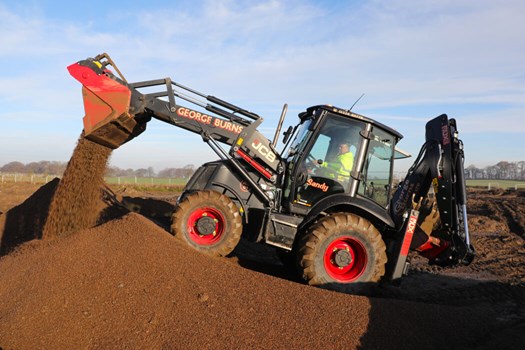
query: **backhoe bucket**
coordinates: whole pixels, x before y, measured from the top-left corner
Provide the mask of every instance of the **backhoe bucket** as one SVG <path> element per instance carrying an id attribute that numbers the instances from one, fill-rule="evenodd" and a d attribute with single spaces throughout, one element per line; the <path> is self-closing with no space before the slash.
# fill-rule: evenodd
<path id="1" fill-rule="evenodd" d="M 84 103 L 85 115 L 83 119 L 85 137 L 90 140 L 97 143 L 110 148 L 115 149 L 138 135 L 144 131 L 146 127 L 146 123 L 138 123 L 129 113 L 131 92 L 126 85 L 110 77 L 113 74 L 105 74 L 111 72 L 102 70 L 92 61 L 81 61 L 68 67 L 69 73 L 83 85 L 82 91 Z"/>

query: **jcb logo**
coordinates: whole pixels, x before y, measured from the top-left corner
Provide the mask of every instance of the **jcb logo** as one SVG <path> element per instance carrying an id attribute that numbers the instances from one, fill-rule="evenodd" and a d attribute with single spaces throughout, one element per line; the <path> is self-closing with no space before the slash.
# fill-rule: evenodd
<path id="1" fill-rule="evenodd" d="M 257 151 L 265 158 L 270 162 L 274 162 L 276 158 L 276 156 L 269 148 L 265 146 L 258 140 L 254 140 L 252 144 L 253 149 Z"/>

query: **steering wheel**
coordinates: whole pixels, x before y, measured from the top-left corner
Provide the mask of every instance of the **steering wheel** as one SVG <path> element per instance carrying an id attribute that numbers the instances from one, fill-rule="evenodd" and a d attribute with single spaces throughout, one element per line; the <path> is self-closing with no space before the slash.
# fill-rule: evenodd
<path id="1" fill-rule="evenodd" d="M 313 155 L 309 154 L 308 153 L 307 160 L 307 161 L 312 164 L 315 168 L 319 168 L 320 167 L 319 160 L 314 157 Z"/>
<path id="2" fill-rule="evenodd" d="M 308 153 L 307 160 L 307 168 L 309 168 L 313 176 L 314 175 L 318 175 L 318 173 L 321 169 L 325 169 L 320 166 L 319 162 L 313 155 L 309 154 Z"/>

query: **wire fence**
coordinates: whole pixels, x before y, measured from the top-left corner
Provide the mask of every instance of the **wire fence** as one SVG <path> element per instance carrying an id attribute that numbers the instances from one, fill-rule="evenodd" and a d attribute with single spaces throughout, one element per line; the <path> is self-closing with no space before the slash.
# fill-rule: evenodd
<path id="1" fill-rule="evenodd" d="M 147 177 L 142 177 L 133 176 L 129 177 L 105 177 L 105 182 L 109 184 L 118 185 L 125 185 L 156 186 L 181 186 L 185 185 L 188 179 L 178 178 L 169 178 Z"/>
<path id="2" fill-rule="evenodd" d="M 58 175 L 29 174 L 13 173 L 0 173 L 0 183 L 4 184 L 5 183 L 24 183 L 39 184 L 43 184 L 47 183 L 57 177 L 62 177 Z"/>
<path id="3" fill-rule="evenodd" d="M 497 189 L 506 190 L 520 190 L 525 189 L 525 181 L 513 180 L 506 180 L 496 179 L 498 180 L 490 179 L 470 179 L 466 181 L 468 187 L 474 187 L 485 188 L 488 190 L 493 190 Z"/>
<path id="4" fill-rule="evenodd" d="M 146 177 L 129 176 L 125 177 L 105 177 L 104 179 L 107 184 L 116 185 L 126 185 L 149 186 L 176 186 L 174 187 L 184 186 L 188 180 L 183 178 L 168 178 Z M 55 175 L 11 173 L 0 173 L 0 184 L 15 183 L 46 184 L 56 178 L 61 178 L 61 175 Z"/>
<path id="5" fill-rule="evenodd" d="M 104 177 L 105 183 L 112 185 L 126 185 L 149 186 L 172 186 L 177 187 L 184 186 L 188 180 L 187 178 L 169 178 L 149 177 L 127 176 Z M 12 173 L 0 173 L 0 184 L 11 183 L 20 183 L 43 184 L 47 183 L 55 178 L 60 178 L 60 175 L 46 174 L 34 174 Z M 525 181 L 513 180 L 494 180 L 484 179 L 482 180 L 470 179 L 466 181 L 467 187 L 474 187 L 485 188 L 489 190 L 500 189 L 521 190 L 525 189 Z"/>

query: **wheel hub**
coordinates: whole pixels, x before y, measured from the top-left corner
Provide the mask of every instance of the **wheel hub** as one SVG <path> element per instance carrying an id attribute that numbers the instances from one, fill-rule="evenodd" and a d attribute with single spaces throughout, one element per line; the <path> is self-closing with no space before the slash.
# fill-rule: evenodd
<path id="1" fill-rule="evenodd" d="M 223 238 L 225 231 L 225 220 L 220 210 L 213 207 L 203 207 L 195 210 L 189 215 L 187 223 L 187 229 L 189 237 L 192 241 L 199 245 L 207 246 L 215 244 Z"/>
<path id="2" fill-rule="evenodd" d="M 324 253 L 324 264 L 327 274 L 336 281 L 342 283 L 347 283 L 352 282 L 359 278 L 366 268 L 368 260 L 367 252 L 362 243 L 354 237 L 350 236 L 342 236 L 335 239 L 329 244 Z"/>
<path id="3" fill-rule="evenodd" d="M 351 264 L 353 260 L 353 258 L 348 249 L 337 249 L 334 253 L 334 264 L 339 267 L 342 268 L 347 266 Z"/>
<path id="4" fill-rule="evenodd" d="M 208 235 L 213 234 L 216 230 L 216 223 L 214 219 L 208 216 L 203 216 L 197 220 L 196 225 L 196 229 L 200 235 Z"/>

